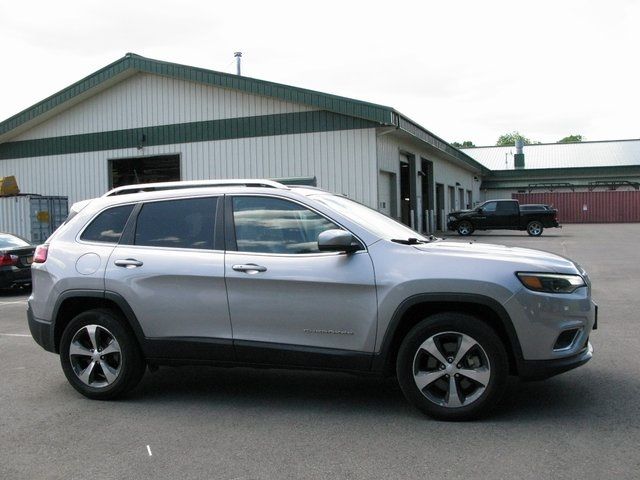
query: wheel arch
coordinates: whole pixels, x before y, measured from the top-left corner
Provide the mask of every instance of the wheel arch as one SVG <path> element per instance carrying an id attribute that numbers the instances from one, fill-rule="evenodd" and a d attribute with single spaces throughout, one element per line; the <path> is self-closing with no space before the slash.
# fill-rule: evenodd
<path id="1" fill-rule="evenodd" d="M 389 374 L 395 371 L 395 362 L 401 342 L 409 331 L 418 323 L 426 317 L 440 312 L 455 312 L 471 314 L 483 321 L 493 329 L 503 342 L 508 355 L 510 372 L 516 374 L 522 361 L 522 350 L 514 327 L 508 314 L 502 305 L 492 298 L 477 294 L 453 293 L 427 293 L 411 296 L 400 304 L 393 315 L 381 344 L 380 351 L 374 356 L 373 371 Z"/>
<path id="2" fill-rule="evenodd" d="M 66 326 L 74 317 L 84 311 L 96 308 L 107 308 L 120 313 L 133 333 L 140 347 L 144 345 L 144 335 L 136 317 L 133 311 L 124 298 L 118 294 L 111 292 L 106 292 L 95 290 L 69 290 L 62 293 L 59 297 L 54 308 L 52 319 L 53 321 L 53 345 L 55 353 L 59 353 L 60 341 L 64 330 Z"/>

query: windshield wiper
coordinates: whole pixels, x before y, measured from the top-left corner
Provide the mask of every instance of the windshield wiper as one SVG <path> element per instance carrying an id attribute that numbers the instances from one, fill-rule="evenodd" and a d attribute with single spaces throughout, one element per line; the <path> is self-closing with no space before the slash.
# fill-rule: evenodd
<path id="1" fill-rule="evenodd" d="M 391 241 L 397 243 L 407 245 L 414 245 L 418 244 L 427 243 L 427 241 L 425 240 L 418 240 L 420 239 L 413 237 L 411 237 L 407 239 L 391 239 Z"/>
<path id="2" fill-rule="evenodd" d="M 429 243 L 435 241 L 440 240 L 440 238 L 433 235 L 428 235 L 427 240 L 423 240 L 413 237 L 406 239 L 391 239 L 391 241 L 397 243 L 405 245 L 413 245 Z"/>

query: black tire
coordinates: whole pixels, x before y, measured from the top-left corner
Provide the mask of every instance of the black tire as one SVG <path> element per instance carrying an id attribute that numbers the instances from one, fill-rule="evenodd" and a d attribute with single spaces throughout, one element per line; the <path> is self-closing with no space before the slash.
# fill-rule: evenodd
<path id="1" fill-rule="evenodd" d="M 65 328 L 61 338 L 60 349 L 60 357 L 62 368 L 69 382 L 78 392 L 91 399 L 104 400 L 113 399 L 124 394 L 134 388 L 139 382 L 144 374 L 146 365 L 139 346 L 133 333 L 125 321 L 117 312 L 107 309 L 94 309 L 79 313 Z M 95 386 L 85 383 L 76 372 L 80 370 L 83 361 L 90 363 L 94 362 L 87 354 L 75 355 L 73 363 L 70 354 L 71 342 L 75 339 L 74 346 L 84 342 L 87 348 L 91 348 L 87 325 L 91 329 L 96 325 L 98 344 L 112 338 L 117 341 L 119 352 L 107 354 L 105 361 L 117 366 L 117 373 L 114 380 L 107 384 L 107 378 L 100 363 L 95 364 L 87 379 L 93 378 Z M 100 379 L 104 380 L 105 385 L 100 385 Z"/>
<path id="2" fill-rule="evenodd" d="M 526 228 L 527 232 L 530 236 L 539 236 L 543 233 L 544 228 L 541 222 L 539 221 L 534 220 L 534 221 L 529 222 Z"/>
<path id="3" fill-rule="evenodd" d="M 459 223 L 457 230 L 458 234 L 462 236 L 467 236 L 471 235 L 474 231 L 475 230 L 472 223 L 470 221 L 464 220 Z"/>
<path id="4" fill-rule="evenodd" d="M 498 404 L 505 391 L 509 371 L 507 354 L 504 345 L 493 329 L 476 317 L 464 313 L 446 312 L 433 315 L 423 320 L 410 330 L 400 346 L 396 364 L 396 372 L 399 384 L 407 400 L 424 413 L 436 419 L 455 421 L 474 419 L 487 414 Z M 424 360 L 421 356 L 426 352 L 420 348 L 428 339 L 455 338 L 455 334 L 460 334 L 460 339 L 465 337 L 474 340 L 480 348 L 472 347 L 469 354 L 478 358 L 468 357 L 459 363 L 468 362 L 472 358 L 484 372 L 488 367 L 488 380 L 484 386 L 470 380 L 462 374 L 442 376 L 420 390 L 413 375 L 419 372 L 418 363 Z M 441 388 L 443 380 L 446 387 L 455 381 L 456 387 L 456 397 L 461 399 L 461 406 L 445 406 L 449 399 L 446 395 L 440 403 L 431 396 L 429 389 Z M 450 360 L 454 357 L 442 355 L 449 364 L 444 367 L 454 369 L 454 365 Z M 449 372 L 441 365 L 435 367 L 431 373 Z M 427 360 L 439 364 L 434 357 Z M 465 398 L 464 387 L 469 394 Z M 443 353 L 442 348 L 437 348 L 439 353 Z"/>

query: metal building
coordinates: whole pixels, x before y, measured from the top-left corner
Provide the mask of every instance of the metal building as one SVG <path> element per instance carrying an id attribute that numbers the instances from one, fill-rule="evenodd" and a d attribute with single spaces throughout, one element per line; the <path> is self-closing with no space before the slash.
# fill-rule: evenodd
<path id="1" fill-rule="evenodd" d="M 516 147 L 484 147 L 467 148 L 463 151 L 489 170 L 483 178 L 481 189 L 482 199 L 499 198 L 510 198 L 514 194 L 528 194 L 550 192 L 592 192 L 618 190 L 640 190 L 640 139 L 623 140 L 595 141 L 573 143 L 536 144 L 523 146 L 522 164 L 516 165 Z"/>
<path id="2" fill-rule="evenodd" d="M 392 108 L 290 86 L 145 58 L 132 53 L 35 105 L 0 123 L 0 176 L 15 175 L 23 192 L 68 196 L 71 202 L 102 195 L 108 188 L 137 182 L 222 178 L 257 178 L 305 177 L 314 179 L 318 186 L 342 194 L 380 210 L 420 230 L 429 232 L 442 225 L 447 211 L 472 206 L 479 198 L 480 177 L 487 170 L 466 154 L 458 150 Z"/>

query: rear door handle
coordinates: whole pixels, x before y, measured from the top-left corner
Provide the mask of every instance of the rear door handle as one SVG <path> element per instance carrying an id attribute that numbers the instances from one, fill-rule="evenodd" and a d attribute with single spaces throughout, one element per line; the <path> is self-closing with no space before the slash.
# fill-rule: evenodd
<path id="1" fill-rule="evenodd" d="M 114 261 L 114 265 L 121 267 L 130 268 L 139 267 L 143 265 L 143 262 L 135 259 L 127 258 L 129 259 L 119 259 Z"/>
<path id="2" fill-rule="evenodd" d="M 266 267 L 254 264 L 239 264 L 237 265 L 233 265 L 232 268 L 235 271 L 251 274 L 268 271 Z"/>

